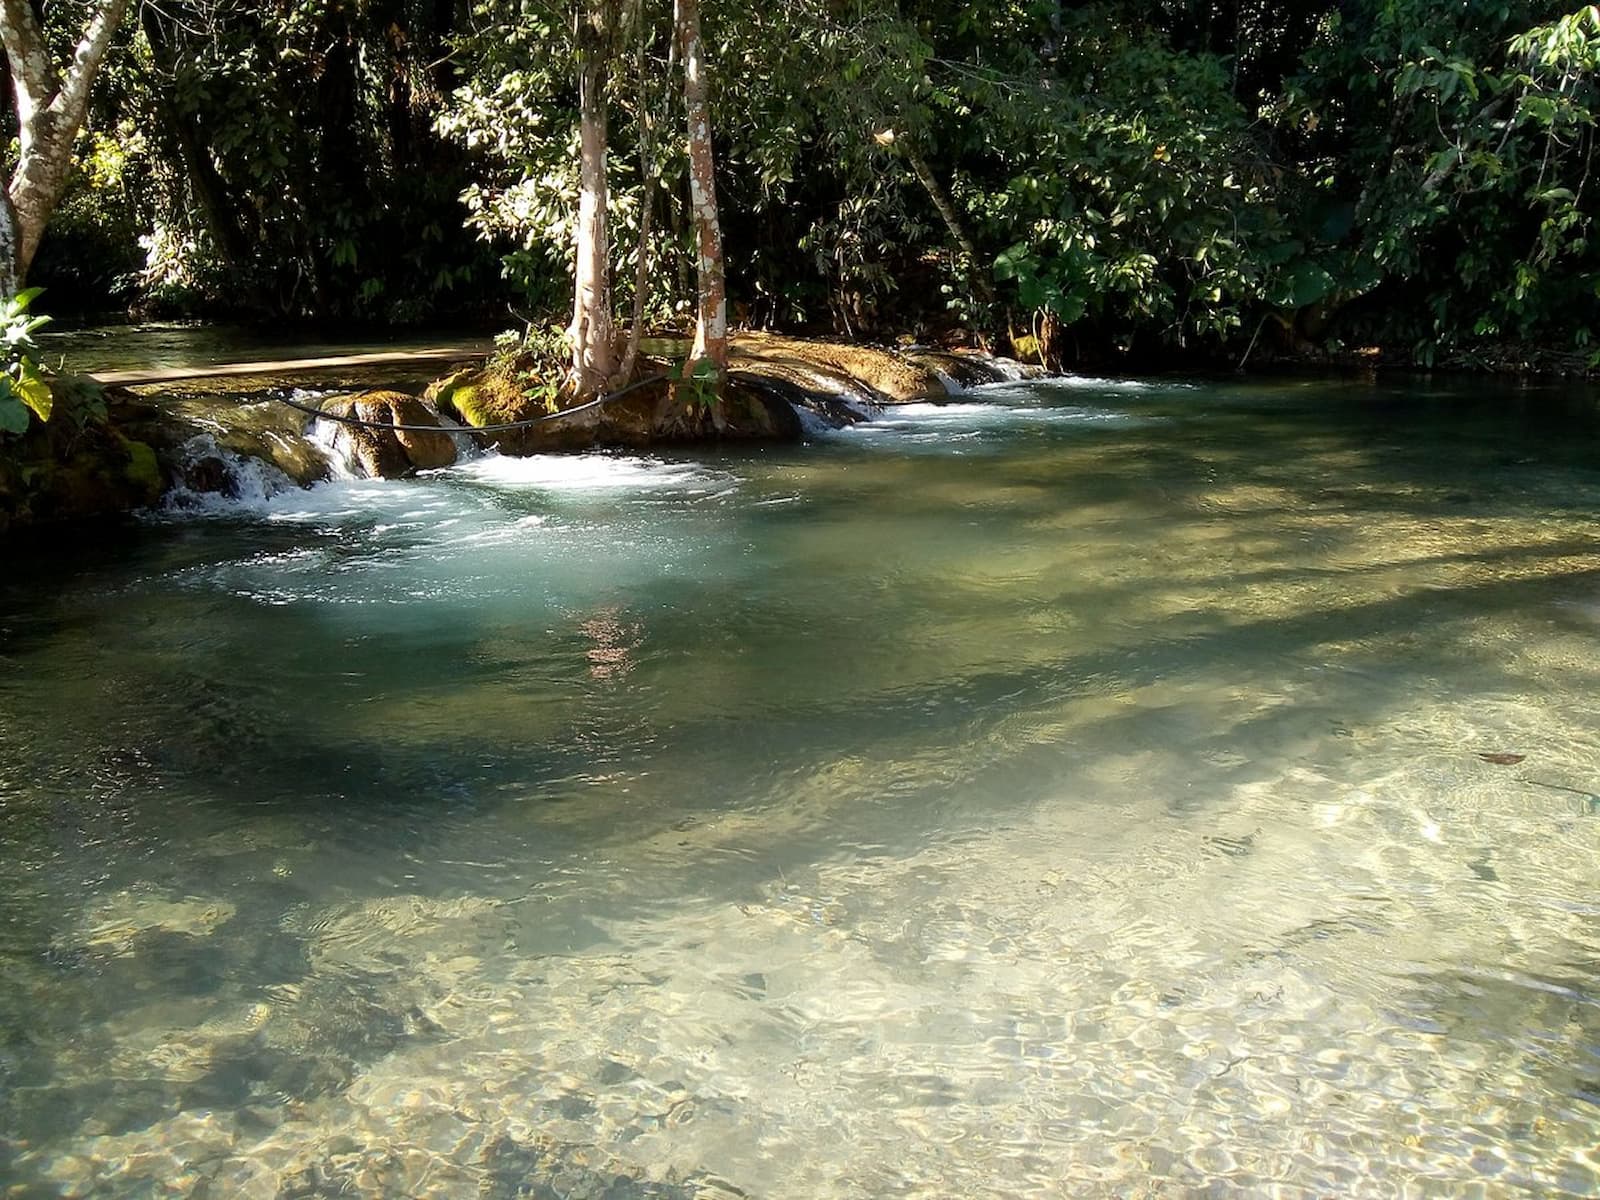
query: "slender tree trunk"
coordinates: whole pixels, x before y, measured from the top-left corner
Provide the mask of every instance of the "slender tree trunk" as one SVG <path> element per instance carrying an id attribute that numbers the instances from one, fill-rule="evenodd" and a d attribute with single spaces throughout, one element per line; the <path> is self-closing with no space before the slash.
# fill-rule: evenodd
<path id="1" fill-rule="evenodd" d="M 677 28 L 683 58 L 687 115 L 690 194 L 698 246 L 698 297 L 696 331 L 691 361 L 711 363 L 719 396 L 728 364 L 727 309 L 723 249 L 716 194 L 706 71 L 698 0 L 677 0 Z M 720 429 L 723 423 L 719 405 L 713 408 L 713 419 Z"/>
<path id="2" fill-rule="evenodd" d="M 205 131 L 179 108 L 168 80 L 175 71 L 179 49 L 170 39 L 154 5 L 145 5 L 140 9 L 139 18 L 155 66 L 162 81 L 154 90 L 157 107 L 167 126 L 188 178 L 193 199 L 222 259 L 232 268 L 242 271 L 248 266 L 252 249 L 250 240 L 236 219 L 228 187 L 210 157 Z"/>
<path id="3" fill-rule="evenodd" d="M 573 320 L 569 332 L 573 347 L 570 382 L 577 396 L 586 400 L 600 395 L 615 370 L 615 350 L 610 297 L 607 164 L 608 132 L 606 102 L 607 64 L 611 25 L 608 0 L 589 0 L 580 16 L 577 31 L 580 138 L 580 188 L 577 230 Z"/>
<path id="4" fill-rule="evenodd" d="M 13 291 L 21 286 L 51 216 L 64 191 L 72 165 L 73 143 L 86 115 L 90 89 L 128 6 L 126 0 L 103 0 L 92 9 L 65 72 L 57 71 L 31 0 L 0 0 L 0 31 L 10 68 L 18 127 L 19 158 L 8 187 L 15 247 L 14 268 L 6 271 Z"/>
<path id="5" fill-rule="evenodd" d="M 18 271 L 18 238 L 15 211 L 7 195 L 0 193 L 0 299 L 8 299 L 16 295 L 21 289 L 21 281 Z"/>
<path id="6" fill-rule="evenodd" d="M 630 381 L 635 369 L 642 339 L 642 334 L 651 260 L 650 241 L 652 230 L 652 199 L 648 193 L 653 180 L 647 177 L 644 201 L 642 206 L 636 251 L 636 262 L 634 288 L 631 305 L 631 322 L 621 365 L 617 371 L 616 384 L 621 387 Z"/>
<path id="7" fill-rule="evenodd" d="M 909 138 L 902 138 L 898 141 L 910 165 L 935 206 L 949 233 L 965 259 L 968 277 L 975 298 L 984 303 L 992 302 L 994 295 L 992 285 L 982 269 L 976 248 L 965 228 L 951 199 L 915 143 Z"/>
<path id="8" fill-rule="evenodd" d="M 632 10 L 636 27 L 635 86 L 637 90 L 641 197 L 640 220 L 636 250 L 635 276 L 631 307 L 631 322 L 622 363 L 616 375 L 616 386 L 622 386 L 630 382 L 636 365 L 641 343 L 651 261 L 651 238 L 656 184 L 654 120 L 648 83 L 647 60 L 648 25 L 641 4 Z"/>

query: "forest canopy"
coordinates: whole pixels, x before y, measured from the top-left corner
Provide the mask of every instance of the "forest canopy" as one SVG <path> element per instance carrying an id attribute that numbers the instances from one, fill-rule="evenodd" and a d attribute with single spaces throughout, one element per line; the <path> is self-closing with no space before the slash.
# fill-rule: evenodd
<path id="1" fill-rule="evenodd" d="M 37 248 L 20 265 L 51 310 L 401 324 L 462 320 L 566 324 L 582 259 L 584 200 L 602 167 L 599 303 L 624 327 L 707 325 L 703 193 L 692 184 L 696 128 L 720 221 L 716 255 L 732 322 L 876 338 L 964 333 L 1064 363 L 1120 356 L 1198 355 L 1241 361 L 1259 350 L 1351 353 L 1370 346 L 1418 364 L 1487 361 L 1510 351 L 1592 366 L 1600 292 L 1600 253 L 1591 240 L 1600 8 L 1523 0 L 1163 1 L 959 0 L 702 0 L 700 66 L 685 73 L 684 11 L 667 0 L 175 0 L 126 6 L 115 0 L 2 1 L 11 88 L 10 221 L 26 244 L 56 146 L 63 173 Z M 111 26 L 75 129 L 67 100 L 96 22 Z M 55 76 L 22 53 L 32 19 Z M 603 121 L 602 156 L 585 158 L 584 121 Z M 697 125 L 694 76 L 704 84 Z"/>

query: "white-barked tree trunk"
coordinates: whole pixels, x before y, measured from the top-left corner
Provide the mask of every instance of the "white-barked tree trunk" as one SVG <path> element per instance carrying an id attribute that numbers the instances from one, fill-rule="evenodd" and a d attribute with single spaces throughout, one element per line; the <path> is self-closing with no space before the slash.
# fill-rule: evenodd
<path id="1" fill-rule="evenodd" d="M 66 187 L 73 163 L 73 145 L 86 116 L 91 87 L 128 8 L 127 0 L 102 0 L 92 8 L 65 69 L 57 68 L 30 0 L 0 0 L 0 38 L 6 51 L 18 124 L 19 154 L 0 212 L 0 287 L 8 297 L 20 290 L 52 215 Z"/>
<path id="2" fill-rule="evenodd" d="M 687 142 L 691 204 L 698 251 L 698 296 L 696 330 L 690 363 L 709 362 L 719 396 L 728 365 L 727 307 L 722 238 L 718 211 L 709 109 L 709 92 L 698 0 L 677 0 L 677 30 L 683 59 L 688 132 Z M 720 425 L 721 413 L 717 408 L 713 417 Z"/>

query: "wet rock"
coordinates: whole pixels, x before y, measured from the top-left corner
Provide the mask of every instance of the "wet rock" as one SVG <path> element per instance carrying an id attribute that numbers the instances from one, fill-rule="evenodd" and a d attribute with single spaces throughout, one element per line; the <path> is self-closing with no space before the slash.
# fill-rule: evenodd
<path id="1" fill-rule="evenodd" d="M 840 386 L 831 386 L 818 372 L 795 369 L 792 364 L 763 362 L 741 368 L 731 376 L 736 386 L 762 393 L 786 406 L 798 415 L 803 413 L 824 427 L 837 429 L 868 420 L 881 413 L 880 397 L 867 392 L 858 382 L 839 377 Z"/>
<path id="2" fill-rule="evenodd" d="M 273 400 L 242 402 L 239 397 L 225 394 L 141 395 L 122 389 L 108 389 L 114 420 L 122 431 L 147 443 L 154 449 L 159 465 L 168 479 L 197 493 L 212 491 L 230 495 L 230 483 L 218 488 L 198 487 L 188 478 L 190 470 L 200 457 L 216 457 L 226 465 L 230 457 L 255 461 L 279 471 L 296 485 L 306 486 L 327 478 L 331 467 L 325 450 L 306 437 L 307 417 L 302 412 Z M 202 484 L 217 482 L 215 467 L 205 467 L 196 481 Z M 207 449 L 198 455 L 193 448 L 202 442 Z"/>
<path id="3" fill-rule="evenodd" d="M 801 425 L 793 407 L 769 390 L 753 387 L 738 378 L 730 378 L 722 399 L 722 422 L 719 426 L 708 402 L 690 388 L 674 388 L 665 381 L 605 407 L 599 434 L 604 445 L 632 447 L 663 443 L 689 443 L 727 439 L 763 441 L 796 441 L 801 435 Z"/>
<path id="4" fill-rule="evenodd" d="M 658 444 L 689 443 L 727 439 L 776 441 L 797 440 L 801 433 L 799 419 L 789 405 L 768 391 L 742 386 L 738 378 L 732 380 L 723 401 L 723 424 L 719 429 L 708 408 L 690 389 L 673 389 L 666 379 L 655 380 L 597 408 L 582 409 L 568 416 L 552 413 L 542 397 L 523 393 L 503 375 L 493 371 L 459 373 L 437 383 L 429 392 L 439 397 L 440 407 L 473 429 L 537 419 L 537 423 L 513 430 L 493 430 L 482 439 L 505 453 L 517 455 L 585 450 L 600 447 L 639 449 Z"/>
<path id="5" fill-rule="evenodd" d="M 906 351 L 907 358 L 921 367 L 937 373 L 945 382 L 946 390 L 961 390 L 985 384 L 1028 378 L 1037 378 L 1047 374 L 1042 367 L 969 350 L 948 351 L 917 347 Z"/>
<path id="6" fill-rule="evenodd" d="M 393 391 L 372 391 L 324 402 L 321 410 L 333 416 L 356 419 L 369 424 L 344 426 L 340 435 L 347 440 L 364 474 L 370 477 L 397 478 L 419 471 L 449 466 L 457 460 L 456 446 L 438 413 L 420 398 Z M 439 432 L 386 428 L 380 426 L 426 426 Z"/>
<path id="7" fill-rule="evenodd" d="M 887 403 L 901 403 L 942 398 L 948 394 L 938 372 L 894 351 L 845 343 L 786 337 L 772 334 L 752 332 L 738 335 L 733 342 L 734 366 L 755 370 L 755 364 L 777 362 L 806 369 L 830 372 L 869 388 Z"/>
<path id="8" fill-rule="evenodd" d="M 237 484 L 225 461 L 219 455 L 207 454 L 186 465 L 183 471 L 183 484 L 192 492 L 204 494 L 221 494 L 233 497 L 238 493 Z"/>

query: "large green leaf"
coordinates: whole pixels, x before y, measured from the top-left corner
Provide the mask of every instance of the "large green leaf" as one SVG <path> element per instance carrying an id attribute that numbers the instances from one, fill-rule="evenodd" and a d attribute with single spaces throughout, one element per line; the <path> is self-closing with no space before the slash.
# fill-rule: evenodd
<path id="1" fill-rule="evenodd" d="M 31 364 L 25 362 L 22 378 L 14 385 L 16 394 L 20 401 L 42 421 L 49 421 L 53 408 L 53 395 L 48 384 L 31 368 Z"/>
<path id="2" fill-rule="evenodd" d="M 1322 300 L 1334 291 L 1337 285 L 1335 279 L 1327 270 L 1315 263 L 1303 261 L 1296 265 L 1280 279 L 1269 295 L 1269 301 L 1278 307 L 1298 310 Z"/>
<path id="3" fill-rule="evenodd" d="M 0 433 L 21 434 L 27 431 L 29 421 L 29 411 L 16 396 L 8 394 L 0 398 Z"/>

